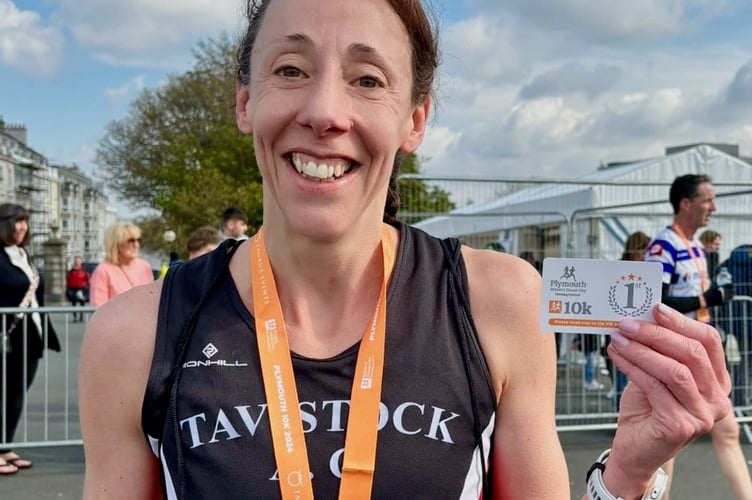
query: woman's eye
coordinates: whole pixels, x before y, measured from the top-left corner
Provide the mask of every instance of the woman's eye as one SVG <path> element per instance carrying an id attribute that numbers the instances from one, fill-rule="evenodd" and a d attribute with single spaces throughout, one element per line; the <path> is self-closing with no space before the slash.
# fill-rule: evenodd
<path id="1" fill-rule="evenodd" d="M 277 74 L 285 78 L 291 78 L 289 79 L 299 78 L 302 76 L 302 72 L 298 68 L 287 66 L 277 70 Z"/>
<path id="2" fill-rule="evenodd" d="M 358 82 L 361 87 L 368 88 L 377 88 L 381 86 L 380 82 L 377 78 L 367 76 L 359 78 Z"/>

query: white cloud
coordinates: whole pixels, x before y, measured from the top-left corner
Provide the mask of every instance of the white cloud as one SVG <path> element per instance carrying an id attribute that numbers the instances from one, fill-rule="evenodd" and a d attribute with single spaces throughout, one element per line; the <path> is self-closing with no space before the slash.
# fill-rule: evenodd
<path id="1" fill-rule="evenodd" d="M 139 92 L 145 88 L 146 79 L 146 75 L 140 75 L 133 78 L 117 88 L 108 88 L 103 92 L 112 106 L 121 105 L 124 100 L 129 99 L 135 94 Z"/>
<path id="2" fill-rule="evenodd" d="M 19 10 L 11 0 L 0 0 L 0 63 L 13 67 L 28 75 L 46 77 L 55 73 L 60 66 L 63 52 L 63 36 L 56 28 L 45 25 L 39 15 L 35 12 Z"/>
<path id="3" fill-rule="evenodd" d="M 455 149 L 462 137 L 462 133 L 454 131 L 446 127 L 429 127 L 423 142 L 417 153 L 421 159 L 428 161 L 439 161 Z"/>
<path id="4" fill-rule="evenodd" d="M 520 97 L 524 99 L 532 99 L 545 96 L 553 96 L 561 94 L 582 94 L 590 99 L 602 94 L 614 86 L 621 76 L 622 70 L 617 66 L 601 63 L 590 65 L 586 65 L 579 62 L 571 62 L 549 71 L 541 73 L 528 83 L 523 86 L 520 92 Z"/>
<path id="5" fill-rule="evenodd" d="M 519 16 L 526 23 L 557 32 L 564 32 L 577 39 L 605 43 L 631 43 L 643 44 L 647 41 L 666 38 L 694 30 L 694 21 L 698 18 L 704 19 L 728 13 L 737 4 L 742 5 L 740 0 L 634 0 L 627 2 L 620 0 L 603 0 L 596 2 L 589 0 L 507 0 L 503 2 L 496 0 L 475 0 L 481 10 Z"/>
<path id="6" fill-rule="evenodd" d="M 199 38 L 215 38 L 224 31 L 233 34 L 238 31 L 242 19 L 240 4 L 237 0 L 187 0 L 183 1 L 161 0 L 112 0 L 104 3 L 99 0 L 61 0 L 57 17 L 59 22 L 68 26 L 75 40 L 82 46 L 91 51 L 98 60 L 113 65 L 136 65 L 169 67 L 174 64 L 173 60 L 179 53 L 183 59 Z"/>

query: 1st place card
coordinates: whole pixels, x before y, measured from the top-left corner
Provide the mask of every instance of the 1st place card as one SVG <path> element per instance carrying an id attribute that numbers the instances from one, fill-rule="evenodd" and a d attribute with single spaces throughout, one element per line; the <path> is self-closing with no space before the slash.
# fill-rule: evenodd
<path id="1" fill-rule="evenodd" d="M 653 322 L 652 307 L 661 302 L 662 282 L 662 265 L 657 262 L 596 260 L 590 259 L 547 258 L 543 262 L 541 314 L 540 329 L 547 332 L 608 333 L 617 329 L 619 321 L 624 318 L 631 318 Z"/>

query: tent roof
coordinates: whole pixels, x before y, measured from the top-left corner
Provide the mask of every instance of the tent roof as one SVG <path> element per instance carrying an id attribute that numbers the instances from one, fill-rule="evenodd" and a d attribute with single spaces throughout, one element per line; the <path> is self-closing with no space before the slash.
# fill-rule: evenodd
<path id="1" fill-rule="evenodd" d="M 452 211 L 446 215 L 429 218 L 414 225 L 438 237 L 466 235 L 569 220 L 573 213 L 580 210 L 602 206 L 605 199 L 611 205 L 622 203 L 667 199 L 666 185 L 670 184 L 677 176 L 689 173 L 712 173 L 714 185 L 738 183 L 742 181 L 752 182 L 752 165 L 707 145 L 701 145 L 666 156 L 605 168 L 565 183 L 554 181 L 504 195 L 494 199 L 468 205 Z M 626 189 L 618 186 L 619 181 L 626 183 L 645 183 L 638 189 Z M 729 187 L 717 187 L 716 192 L 729 191 Z"/>

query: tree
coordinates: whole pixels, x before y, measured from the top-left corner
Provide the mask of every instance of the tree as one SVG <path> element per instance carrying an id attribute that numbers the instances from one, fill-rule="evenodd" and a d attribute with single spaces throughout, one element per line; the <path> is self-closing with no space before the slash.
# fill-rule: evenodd
<path id="1" fill-rule="evenodd" d="M 401 201 L 401 207 L 398 216 L 408 224 L 412 224 L 429 217 L 425 215 L 411 215 L 414 214 L 440 214 L 448 212 L 456 207 L 450 198 L 450 193 L 435 185 L 431 186 L 421 179 L 412 177 L 421 173 L 420 160 L 414 152 L 405 157 L 402 165 L 401 174 L 398 184 Z"/>
<path id="2" fill-rule="evenodd" d="M 156 232 L 168 227 L 176 231 L 178 237 L 172 247 L 182 249 L 190 233 L 198 227 L 208 224 L 219 226 L 222 212 L 230 205 L 238 206 L 249 214 L 249 225 L 253 231 L 261 222 L 261 178 L 257 168 L 251 140 L 237 130 L 234 111 L 235 77 L 234 47 L 226 35 L 216 40 L 203 41 L 194 52 L 194 66 L 184 74 L 170 75 L 164 85 L 143 91 L 131 104 L 127 118 L 109 123 L 98 145 L 96 159 L 105 182 L 133 209 L 148 208 L 156 210 L 159 216 L 138 221 L 146 233 L 148 227 Z M 164 248 L 159 235 L 150 235 L 144 241 Z"/>
<path id="3" fill-rule="evenodd" d="M 184 74 L 170 75 L 164 84 L 156 88 L 143 90 L 131 104 L 127 117 L 109 123 L 97 147 L 96 162 L 100 167 L 100 175 L 110 188 L 133 209 L 151 209 L 157 213 L 137 221 L 144 234 L 144 248 L 148 250 L 167 250 L 161 234 L 168 228 L 176 232 L 177 237 L 170 247 L 181 253 L 190 234 L 203 225 L 219 225 L 222 212 L 229 206 L 239 206 L 249 215 L 249 231 L 255 231 L 262 223 L 262 187 L 251 140 L 237 130 L 234 109 L 235 83 L 235 54 L 233 45 L 225 34 L 217 40 L 202 41 L 193 52 L 194 66 Z M 437 187 L 430 187 L 418 179 L 406 179 L 400 182 L 404 211 L 439 213 L 455 208 L 448 194 Z M 403 165 L 403 173 L 421 173 L 418 158 L 413 154 L 407 157 Z"/>

